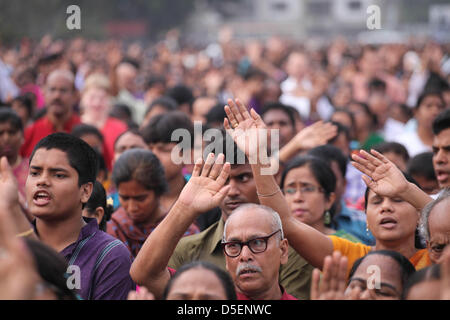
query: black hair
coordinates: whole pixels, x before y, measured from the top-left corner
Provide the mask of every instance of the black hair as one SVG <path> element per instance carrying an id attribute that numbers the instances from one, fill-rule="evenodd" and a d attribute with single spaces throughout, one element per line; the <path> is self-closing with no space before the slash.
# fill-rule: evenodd
<path id="1" fill-rule="evenodd" d="M 139 70 L 140 66 L 140 64 L 137 60 L 130 57 L 124 57 L 120 63 L 121 64 L 128 64 L 132 65 L 135 69 Z"/>
<path id="2" fill-rule="evenodd" d="M 50 134 L 39 141 L 34 148 L 29 159 L 30 164 L 37 150 L 42 148 L 47 150 L 56 149 L 66 153 L 70 166 L 76 170 L 79 176 L 78 180 L 78 184 L 80 187 L 84 184 L 89 183 L 93 183 L 96 181 L 98 164 L 97 163 L 97 156 L 93 148 L 89 146 L 86 142 L 70 134 L 60 132 L 58 133 Z"/>
<path id="3" fill-rule="evenodd" d="M 373 91 L 380 91 L 385 92 L 386 88 L 386 82 L 378 78 L 372 78 L 369 82 L 368 86 L 371 93 L 373 93 Z"/>
<path id="4" fill-rule="evenodd" d="M 148 90 L 158 84 L 162 84 L 165 88 L 166 84 L 166 82 L 164 78 L 165 77 L 159 76 L 152 76 L 148 78 L 145 85 L 145 90 Z"/>
<path id="5" fill-rule="evenodd" d="M 391 152 L 401 156 L 406 163 L 409 161 L 410 157 L 408 152 L 404 145 L 396 142 L 384 142 L 373 146 L 373 149 L 377 151 L 382 154 Z"/>
<path id="6" fill-rule="evenodd" d="M 226 114 L 224 110 L 224 103 L 219 102 L 209 110 L 209 111 L 206 115 L 206 121 L 208 125 L 211 125 L 212 123 L 217 122 L 221 124 L 223 124 L 224 118 L 227 118 Z"/>
<path id="7" fill-rule="evenodd" d="M 18 131 L 23 132 L 23 124 L 21 119 L 17 113 L 13 110 L 9 108 L 0 108 L 0 123 L 9 123 L 13 130 L 17 132 Z"/>
<path id="8" fill-rule="evenodd" d="M 115 163 L 112 174 L 112 180 L 117 187 L 119 187 L 120 183 L 134 180 L 141 184 L 145 189 L 154 191 L 156 196 L 159 196 L 166 192 L 168 187 L 166 181 L 164 168 L 158 158 L 150 150 L 136 149 L 131 149 L 123 153 Z"/>
<path id="9" fill-rule="evenodd" d="M 145 116 L 157 106 L 162 107 L 167 111 L 170 112 L 172 111 L 176 111 L 178 107 L 178 103 L 172 98 L 167 96 L 163 96 L 154 100 L 149 106 L 146 111 Z"/>
<path id="10" fill-rule="evenodd" d="M 89 213 L 93 213 L 98 207 L 102 207 L 104 210 L 104 214 L 102 219 L 99 225 L 99 229 L 106 232 L 106 224 L 110 219 L 113 212 L 113 206 L 108 204 L 107 203 L 107 197 L 106 192 L 103 186 L 99 181 L 95 181 L 92 193 L 87 203 L 86 202 L 85 208 Z"/>
<path id="11" fill-rule="evenodd" d="M 227 298 L 227 300 L 237 300 L 237 298 L 234 284 L 229 274 L 215 265 L 211 263 L 204 261 L 195 261 L 184 265 L 179 269 L 177 271 L 174 276 L 170 278 L 169 282 L 167 284 L 163 294 L 163 299 L 166 300 L 168 295 L 169 294 L 174 282 L 184 273 L 192 269 L 204 269 L 213 272 L 218 279 L 221 283 Z"/>
<path id="12" fill-rule="evenodd" d="M 51 248 L 39 241 L 27 238 L 24 239 L 24 240 L 34 259 L 37 271 L 39 275 L 45 283 L 45 284 L 56 296 L 58 300 L 76 300 L 77 298 L 76 292 L 68 288 L 66 276 L 68 265 L 67 261 L 55 251 Z"/>
<path id="13" fill-rule="evenodd" d="M 320 146 L 314 148 L 309 151 L 308 154 L 318 157 L 325 161 L 331 166 L 331 161 L 335 161 L 338 165 L 339 169 L 341 172 L 345 180 L 347 170 L 347 166 L 348 160 L 340 149 L 332 145 L 328 144 Z"/>
<path id="14" fill-rule="evenodd" d="M 246 70 L 246 71 L 243 75 L 243 79 L 246 81 L 257 78 L 260 78 L 264 80 L 266 78 L 266 74 L 259 69 L 257 68 L 251 67 Z"/>
<path id="15" fill-rule="evenodd" d="M 116 150 L 116 147 L 117 143 L 122 136 L 128 133 L 130 133 L 134 135 L 139 136 L 143 138 L 141 133 L 138 128 L 129 128 L 129 129 L 119 135 L 114 142 L 114 150 Z"/>
<path id="16" fill-rule="evenodd" d="M 349 110 L 344 108 L 338 108 L 340 107 L 336 108 L 335 109 L 332 115 L 332 116 L 337 113 L 343 113 L 347 115 L 350 119 L 351 123 L 351 128 L 347 128 L 350 130 L 354 131 L 356 127 L 356 124 L 355 117 L 352 111 Z M 353 132 L 351 132 L 351 136 L 353 136 Z"/>
<path id="17" fill-rule="evenodd" d="M 187 130 L 190 136 L 191 140 L 191 146 L 193 146 L 194 140 L 194 126 L 190 118 L 185 113 L 178 111 L 171 112 L 157 115 L 150 120 L 150 121 L 141 131 L 144 140 L 147 144 L 156 143 L 179 143 L 182 137 L 178 137 L 178 140 L 172 140 L 172 135 L 174 131 L 178 129 L 182 129 Z"/>
<path id="18" fill-rule="evenodd" d="M 305 155 L 298 156 L 289 161 L 283 171 L 280 183 L 280 186 L 283 190 L 287 174 L 292 170 L 304 166 L 308 166 L 317 181 L 324 191 L 325 197 L 328 199 L 331 193 L 335 192 L 336 182 L 336 178 L 333 172 L 328 163 L 321 158 L 309 154 Z"/>
<path id="19" fill-rule="evenodd" d="M 30 119 L 33 115 L 33 101 L 31 97 L 29 96 L 34 94 L 30 93 L 28 94 L 26 94 L 20 95 L 13 99 L 11 103 L 12 104 L 15 102 L 17 102 L 24 106 L 26 110 L 29 117 Z"/>
<path id="20" fill-rule="evenodd" d="M 425 98 L 429 96 L 436 96 L 441 100 L 443 108 L 444 107 L 446 106 L 445 101 L 442 94 L 440 90 L 433 90 L 429 89 L 431 90 L 424 90 L 419 97 L 417 101 L 416 108 L 417 109 L 419 108 Z"/>
<path id="21" fill-rule="evenodd" d="M 131 119 L 132 117 L 132 112 L 130 108 L 127 104 L 121 103 L 117 103 L 115 104 L 114 104 L 112 109 L 110 112 L 110 116 L 123 121 L 126 119 Z"/>
<path id="22" fill-rule="evenodd" d="M 338 138 L 340 134 L 344 134 L 347 140 L 350 142 L 352 138 L 351 135 L 350 130 L 351 129 L 346 126 L 338 122 L 334 121 L 329 121 L 329 122 L 337 127 L 337 133 L 335 137 L 331 138 L 328 142 L 329 144 L 333 144 Z"/>
<path id="23" fill-rule="evenodd" d="M 432 130 L 434 135 L 438 135 L 443 131 L 446 129 L 450 128 L 450 109 L 446 109 L 440 113 L 434 120 L 432 126 Z"/>
<path id="24" fill-rule="evenodd" d="M 418 154 L 409 160 L 407 172 L 411 175 L 419 176 L 423 177 L 428 180 L 436 180 L 436 177 L 433 165 L 433 152 L 424 152 L 419 154 Z"/>
<path id="25" fill-rule="evenodd" d="M 411 289 L 416 285 L 423 282 L 433 280 L 440 280 L 441 278 L 441 268 L 440 264 L 435 264 L 427 267 L 417 271 L 408 279 L 404 287 L 402 297 L 403 300 L 406 300 Z"/>
<path id="26" fill-rule="evenodd" d="M 101 142 L 105 141 L 102 133 L 94 126 L 87 124 L 80 124 L 75 126 L 72 130 L 71 134 L 76 137 L 82 139 L 83 136 L 88 135 L 95 135 Z"/>
<path id="27" fill-rule="evenodd" d="M 368 256 L 375 255 L 381 255 L 389 257 L 393 259 L 398 265 L 400 269 L 401 275 L 402 293 L 405 289 L 405 287 L 408 280 L 416 271 L 414 265 L 405 257 L 401 254 L 395 251 L 389 250 L 378 250 L 376 251 L 370 251 L 369 253 L 355 261 L 350 271 L 348 279 L 350 283 L 352 277 L 360 265 Z"/>
<path id="28" fill-rule="evenodd" d="M 192 90 L 188 87 L 184 85 L 180 84 L 175 86 L 168 89 L 166 93 L 166 95 L 172 98 L 177 102 L 178 106 L 180 106 L 184 104 L 188 104 L 189 106 L 189 111 L 192 112 L 192 104 L 194 100 L 194 96 Z"/>
<path id="29" fill-rule="evenodd" d="M 272 110 L 279 110 L 285 113 L 288 117 L 292 127 L 295 129 L 295 117 L 292 111 L 288 106 L 283 104 L 279 102 L 269 102 L 264 104 L 261 113 L 261 117 L 263 118 L 266 113 Z"/>
<path id="30" fill-rule="evenodd" d="M 352 101 L 348 104 L 354 104 L 360 106 L 363 112 L 371 119 L 371 123 L 372 127 L 373 128 L 377 127 L 378 123 L 378 119 L 376 115 L 373 113 L 367 103 L 356 101 Z"/>

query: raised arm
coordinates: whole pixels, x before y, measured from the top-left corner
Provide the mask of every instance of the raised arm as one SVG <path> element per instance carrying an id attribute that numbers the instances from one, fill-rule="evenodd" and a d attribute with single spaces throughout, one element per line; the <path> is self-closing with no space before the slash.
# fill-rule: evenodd
<path id="1" fill-rule="evenodd" d="M 359 154 L 353 154 L 351 159 L 355 160 L 351 162 L 353 166 L 365 174 L 362 178 L 366 185 L 377 194 L 381 196 L 392 197 L 399 197 L 408 202 L 418 210 L 422 210 L 425 205 L 433 200 L 430 196 L 413 183 L 407 181 L 400 169 L 380 153 L 372 149 L 370 154 L 362 149 Z"/>
<path id="2" fill-rule="evenodd" d="M 325 144 L 331 139 L 336 136 L 337 132 L 337 127 L 331 123 L 325 123 L 322 121 L 318 121 L 313 124 L 303 129 L 280 150 L 279 155 L 279 159 L 281 162 L 285 162 L 289 160 L 301 151 L 306 151 L 311 149 Z"/>
<path id="3" fill-rule="evenodd" d="M 260 203 L 269 207 L 278 212 L 282 221 L 285 234 L 291 246 L 304 258 L 312 265 L 321 269 L 325 257 L 332 254 L 333 246 L 331 239 L 315 229 L 299 221 L 292 216 L 289 210 L 288 204 L 283 195 L 273 175 L 275 173 L 270 163 L 267 163 L 267 136 L 268 132 L 264 123 L 260 116 L 252 109 L 249 113 L 244 105 L 238 100 L 235 101 L 229 100 L 225 109 L 228 119 L 224 119 L 224 126 L 228 133 L 234 140 L 238 146 L 246 155 L 250 162 L 256 185 Z"/>
<path id="4" fill-rule="evenodd" d="M 188 228 L 200 214 L 218 206 L 228 192 L 230 186 L 225 186 L 230 170 L 230 163 L 223 164 L 224 160 L 223 154 L 220 154 L 214 161 L 214 155 L 210 154 L 203 166 L 200 158 L 196 163 L 193 170 L 192 177 L 183 189 L 179 197 L 168 214 L 152 233 L 148 237 L 132 265 L 130 272 L 132 279 L 139 285 L 145 286 L 148 290 L 154 294 L 157 299 L 161 298 L 170 276 L 167 266 L 171 256 L 178 243 Z"/>

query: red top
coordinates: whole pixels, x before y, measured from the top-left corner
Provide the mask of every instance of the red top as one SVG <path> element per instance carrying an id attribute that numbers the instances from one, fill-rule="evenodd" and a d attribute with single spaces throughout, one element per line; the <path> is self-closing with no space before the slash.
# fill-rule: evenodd
<path id="1" fill-rule="evenodd" d="M 24 136 L 24 142 L 21 148 L 20 153 L 23 157 L 29 157 L 31 154 L 36 144 L 43 138 L 49 135 L 57 132 L 54 126 L 50 121 L 46 115 L 44 117 L 36 121 L 25 129 Z M 63 132 L 70 133 L 73 127 L 81 123 L 79 116 L 77 114 L 73 114 L 64 125 L 64 129 Z"/>
<path id="2" fill-rule="evenodd" d="M 103 155 L 107 169 L 110 171 L 112 170 L 112 162 L 114 155 L 114 145 L 116 138 L 128 129 L 127 125 L 123 121 L 109 117 L 101 130 L 104 139 L 103 146 Z"/>

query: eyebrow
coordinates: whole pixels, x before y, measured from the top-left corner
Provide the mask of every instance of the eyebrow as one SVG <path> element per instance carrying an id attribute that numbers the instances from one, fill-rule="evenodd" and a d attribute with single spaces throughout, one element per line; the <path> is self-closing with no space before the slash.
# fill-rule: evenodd
<path id="1" fill-rule="evenodd" d="M 380 282 L 380 286 L 383 286 L 388 287 L 395 291 L 398 294 L 397 288 L 390 284 L 382 282 Z M 354 277 L 356 278 L 351 278 L 349 283 L 350 283 L 355 280 L 363 283 L 367 283 L 367 280 L 363 280 L 365 279 Z"/>
<path id="2" fill-rule="evenodd" d="M 57 168 L 50 168 L 49 171 L 52 172 L 64 172 L 68 173 L 70 172 L 66 169 L 62 168 L 55 167 Z M 37 170 L 43 170 L 43 168 L 42 167 L 33 165 L 34 166 L 30 166 L 30 169 Z"/>
<path id="3" fill-rule="evenodd" d="M 259 235 L 252 235 L 245 240 L 241 240 L 240 238 L 233 237 L 226 241 L 227 242 L 244 242 L 260 238 L 266 237 L 268 235 L 257 234 Z"/>

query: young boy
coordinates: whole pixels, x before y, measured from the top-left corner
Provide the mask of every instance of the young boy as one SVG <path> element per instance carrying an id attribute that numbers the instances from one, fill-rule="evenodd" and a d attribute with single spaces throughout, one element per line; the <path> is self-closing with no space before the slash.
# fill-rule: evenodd
<path id="1" fill-rule="evenodd" d="M 33 224 L 35 232 L 41 241 L 54 249 L 65 257 L 69 263 L 67 284 L 76 287 L 82 299 L 126 299 L 129 291 L 134 289 L 134 285 L 129 275 L 129 271 L 132 261 L 129 252 L 122 242 L 99 230 L 95 219 L 82 217 L 82 210 L 91 195 L 96 176 L 97 160 L 95 152 L 89 145 L 80 139 L 65 133 L 56 133 L 48 136 L 39 141 L 31 154 L 29 174 L 26 184 L 26 194 L 29 211 L 36 218 Z"/>

